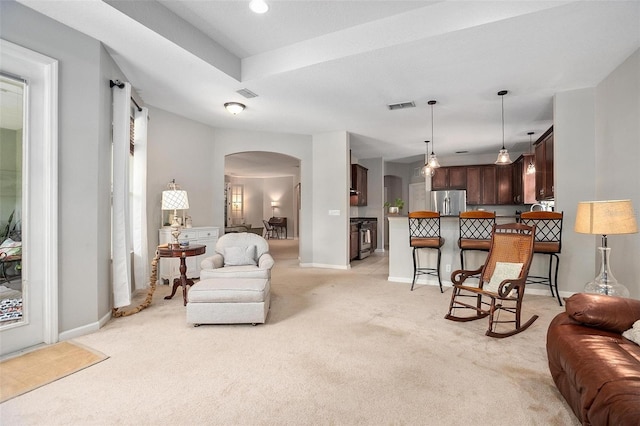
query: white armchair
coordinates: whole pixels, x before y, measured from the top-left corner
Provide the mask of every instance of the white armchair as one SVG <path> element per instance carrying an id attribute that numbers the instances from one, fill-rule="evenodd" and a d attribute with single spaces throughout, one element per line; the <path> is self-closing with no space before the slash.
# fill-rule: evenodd
<path id="1" fill-rule="evenodd" d="M 271 270 L 274 264 L 274 258 L 270 255 L 268 242 L 262 237 L 256 234 L 243 232 L 226 234 L 219 238 L 215 247 L 216 254 L 201 261 L 200 279 L 204 280 L 212 278 L 263 278 L 270 279 Z"/>

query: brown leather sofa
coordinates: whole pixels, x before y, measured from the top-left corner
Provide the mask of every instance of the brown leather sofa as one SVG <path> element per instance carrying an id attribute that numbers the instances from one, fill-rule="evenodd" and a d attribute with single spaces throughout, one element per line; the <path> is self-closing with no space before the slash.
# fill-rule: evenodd
<path id="1" fill-rule="evenodd" d="M 566 312 L 557 315 L 550 323 L 547 334 L 547 351 L 550 371 L 557 387 L 583 425 L 631 425 L 640 426 L 640 346 L 625 338 L 621 334 L 632 327 L 633 323 L 640 319 L 640 300 L 582 293 L 572 295 L 566 302 Z"/>

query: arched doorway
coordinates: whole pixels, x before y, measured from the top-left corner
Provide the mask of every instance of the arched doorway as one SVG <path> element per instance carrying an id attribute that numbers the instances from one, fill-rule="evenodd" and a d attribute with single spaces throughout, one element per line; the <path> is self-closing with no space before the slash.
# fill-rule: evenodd
<path id="1" fill-rule="evenodd" d="M 274 217 L 282 219 L 287 223 L 279 229 L 281 238 L 297 239 L 299 235 L 301 178 L 300 173 L 300 160 L 294 157 L 274 152 L 264 151 L 249 151 L 230 154 L 225 156 L 225 192 L 226 196 L 225 221 L 225 226 L 229 231 L 244 226 L 252 232 L 257 233 L 258 228 L 263 228 L 263 221 Z"/>

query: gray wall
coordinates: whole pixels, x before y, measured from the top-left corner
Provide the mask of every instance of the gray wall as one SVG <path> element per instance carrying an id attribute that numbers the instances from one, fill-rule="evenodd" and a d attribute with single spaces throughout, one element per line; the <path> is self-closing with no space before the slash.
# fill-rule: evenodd
<path id="1" fill-rule="evenodd" d="M 351 169 L 349 157 L 349 136 L 347 132 L 333 132 L 313 136 L 312 152 L 314 165 L 311 186 L 311 190 L 313 203 L 311 208 L 312 214 L 313 257 L 309 266 L 325 266 L 343 268 L 347 268 L 349 264 L 349 185 Z M 339 212 L 338 216 L 329 215 L 329 210 L 335 210 Z M 302 190 L 305 193 L 305 185 L 303 181 Z M 301 240 L 304 235 L 301 230 Z"/>
<path id="2" fill-rule="evenodd" d="M 600 244 L 600 237 L 573 232 L 578 201 L 621 199 L 632 199 L 637 218 L 640 207 L 640 172 L 637 166 L 640 160 L 640 50 L 638 50 L 594 88 L 581 89 L 556 94 L 554 102 L 554 137 L 556 210 L 564 211 L 563 246 L 559 283 L 562 290 L 574 292 L 582 291 L 586 283 L 594 278 L 599 271 L 600 259 L 597 249 Z M 612 271 L 616 278 L 630 290 L 631 297 L 640 298 L 640 265 L 637 260 L 640 254 L 640 234 L 608 236 L 608 244 L 612 248 L 611 261 Z"/>
<path id="3" fill-rule="evenodd" d="M 638 221 L 640 212 L 640 49 L 635 52 L 596 87 L 595 156 L 598 160 L 594 174 L 598 177 L 595 190 L 597 199 L 632 199 Z M 640 233 L 630 235 L 616 235 L 608 238 L 609 245 L 612 249 L 611 260 L 612 270 L 616 278 L 629 288 L 632 297 L 640 299 Z"/>
<path id="4" fill-rule="evenodd" d="M 212 165 L 214 130 L 208 126 L 151 106 L 149 106 L 147 186 L 147 213 L 150 256 L 154 255 L 154 248 L 158 243 L 158 232 L 162 224 L 161 196 L 163 190 L 167 189 L 167 184 L 173 180 L 188 193 L 190 207 L 189 212 L 194 227 L 207 226 L 216 226 L 224 228 L 224 215 L 217 223 L 214 219 L 214 204 L 211 197 L 214 192 L 213 177 L 214 173 Z M 223 194 L 220 209 L 224 209 L 224 184 L 219 190 Z"/>
<path id="5" fill-rule="evenodd" d="M 345 227 L 349 220 L 346 216 L 347 187 L 341 193 L 334 188 L 343 186 L 347 179 L 345 170 L 333 170 L 338 162 L 332 146 L 339 145 L 346 146 L 346 132 L 316 137 L 297 135 L 241 131 L 229 129 L 215 129 L 156 108 L 150 108 L 149 144 L 150 148 L 149 166 L 148 187 L 149 217 L 156 217 L 155 221 L 151 219 L 149 233 L 154 239 L 152 244 L 157 243 L 157 230 L 160 224 L 160 195 L 167 182 L 174 177 L 189 192 L 190 212 L 196 227 L 206 225 L 224 227 L 224 159 L 226 155 L 248 151 L 264 151 L 266 146 L 271 151 L 291 156 L 301 161 L 301 171 L 302 203 L 300 225 L 300 253 L 301 263 L 308 265 L 342 267 L 346 264 L 346 242 L 333 241 L 329 244 L 318 243 L 314 238 L 313 230 L 326 226 L 332 219 L 326 213 L 327 207 L 323 208 L 324 215 L 315 214 L 313 207 L 316 199 L 321 198 L 320 205 L 343 204 L 337 208 L 343 210 L 341 218 Z M 326 186 L 328 194 L 320 195 L 322 191 L 315 188 L 312 174 L 315 167 L 323 173 L 319 186 Z M 345 252 L 344 258 L 337 259 L 333 257 L 338 249 Z M 316 145 L 319 152 L 326 151 L 327 156 L 313 154 Z M 328 175 L 338 183 L 327 183 Z M 346 168 L 347 153 L 341 161 Z M 198 203 L 190 201 L 197 195 Z M 283 200 L 288 206 L 292 200 Z M 180 140 L 179 149 L 175 145 Z"/>

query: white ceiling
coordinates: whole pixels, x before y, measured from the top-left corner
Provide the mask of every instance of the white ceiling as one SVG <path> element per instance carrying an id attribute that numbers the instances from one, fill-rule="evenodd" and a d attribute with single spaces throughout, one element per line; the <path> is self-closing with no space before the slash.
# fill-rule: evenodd
<path id="1" fill-rule="evenodd" d="M 25 5 L 103 42 L 145 103 L 217 127 L 304 134 L 345 130 L 351 132 L 351 149 L 356 159 L 381 157 L 388 161 L 410 162 L 421 158 L 425 150 L 424 140 L 431 139 L 431 111 L 426 102 L 434 98 L 434 149 L 443 163 L 457 151 L 465 150 L 474 155 L 497 152 L 502 142 L 500 90 L 505 89 L 505 146 L 514 153 L 528 151 L 529 130 L 541 135 L 552 123 L 552 97 L 556 92 L 595 86 L 640 46 L 640 1 L 304 1 L 266 0 L 271 9 L 263 16 L 251 13 L 248 0 L 220 1 L 56 1 L 18 0 Z M 222 105 L 229 101 L 243 102 L 248 108 L 236 117 L 226 112 Z M 387 104 L 414 100 L 417 108 L 389 111 Z M 259 95 L 249 100 L 235 92 L 245 87 Z"/>

